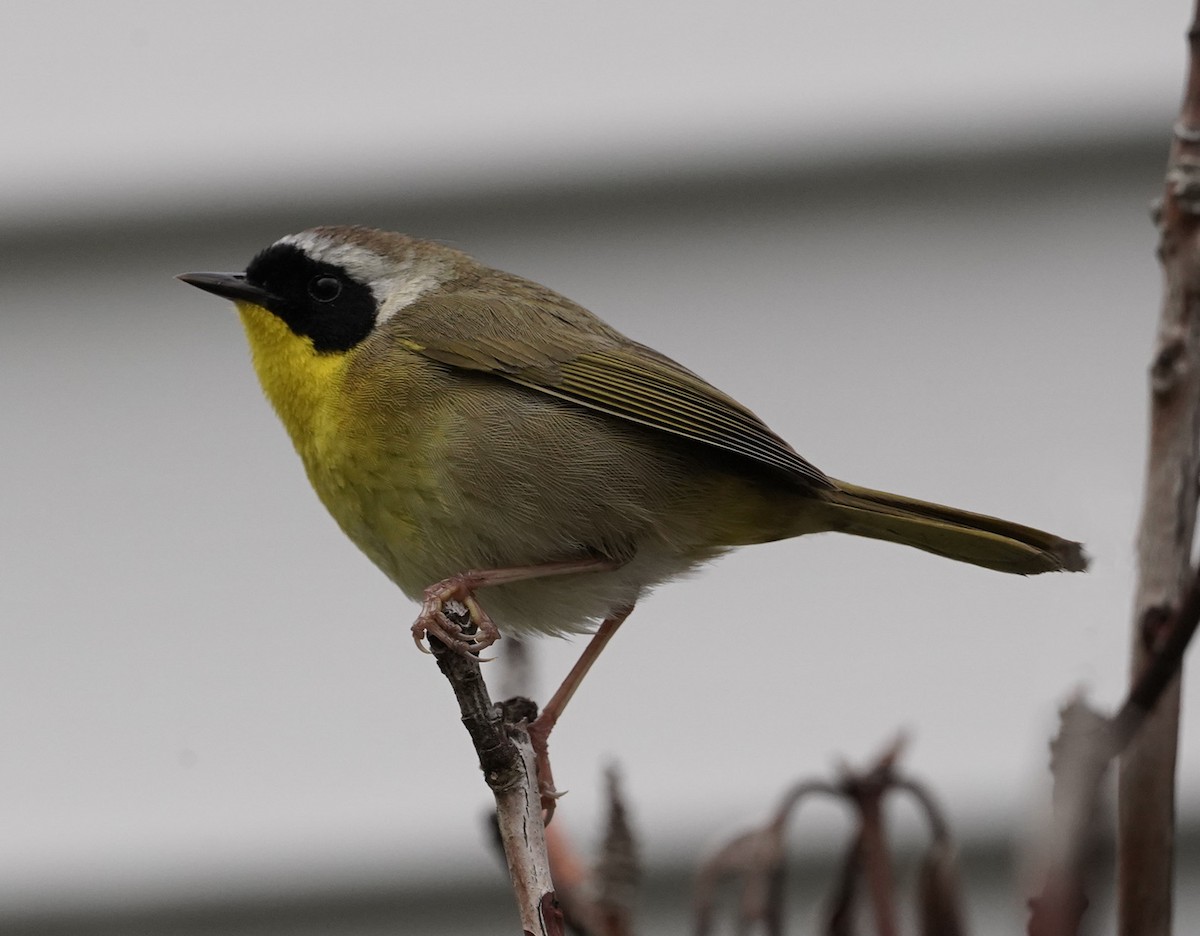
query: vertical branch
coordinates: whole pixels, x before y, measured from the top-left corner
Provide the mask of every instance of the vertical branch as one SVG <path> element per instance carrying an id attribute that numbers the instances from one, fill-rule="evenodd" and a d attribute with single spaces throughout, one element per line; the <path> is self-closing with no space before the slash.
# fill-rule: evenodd
<path id="1" fill-rule="evenodd" d="M 856 932 L 855 918 L 859 896 L 862 847 L 861 835 L 856 834 L 843 855 L 835 881 L 835 886 L 826 910 L 823 931 L 826 936 L 853 936 Z"/>
<path id="2" fill-rule="evenodd" d="M 785 835 L 788 820 L 802 800 L 814 793 L 840 798 L 853 805 L 858 814 L 858 828 L 843 861 L 825 917 L 824 931 L 835 936 L 853 934 L 861 879 L 866 885 L 878 936 L 898 936 L 896 890 L 883 812 L 883 797 L 898 789 L 914 791 L 930 814 L 938 844 L 949 846 L 948 832 L 929 795 L 912 782 L 897 775 L 894 768 L 904 745 L 903 735 L 888 746 L 870 769 L 862 773 L 843 766 L 839 782 L 803 781 L 788 791 L 774 817 L 764 826 L 736 837 L 707 860 L 697 873 L 694 934 L 705 936 L 713 931 L 717 885 L 725 878 L 740 878 L 741 890 L 736 925 L 738 934 L 748 933 L 756 926 L 769 936 L 781 936 L 784 931 Z M 938 856 L 938 866 L 931 871 L 938 878 L 930 884 L 939 908 L 929 917 L 936 925 L 927 932 L 942 936 L 960 936 L 963 929 L 945 925 L 949 915 L 941 911 L 953 904 L 957 913 L 957 887 L 953 879 L 952 857 L 944 849 Z"/>
<path id="3" fill-rule="evenodd" d="M 598 859 L 591 873 L 577 855 L 562 829 L 560 819 L 546 828 L 551 870 L 568 930 L 581 936 L 630 936 L 635 931 L 634 911 L 641 875 L 641 866 L 634 833 L 619 785 L 616 769 L 611 766 L 606 772 L 608 800 L 608 820 Z"/>
<path id="4" fill-rule="evenodd" d="M 930 835 L 930 843 L 922 861 L 918 886 L 919 933 L 923 936 L 965 936 L 967 928 L 958 863 L 957 850 L 952 839 L 948 822 L 930 790 L 912 779 L 897 776 L 893 784 L 896 789 L 906 791 L 914 797 L 925 816 Z"/>
<path id="5" fill-rule="evenodd" d="M 608 806 L 608 821 L 595 871 L 595 907 L 601 924 L 596 936 L 631 936 L 634 932 L 634 911 L 641 875 L 641 867 L 636 840 L 620 785 L 617 769 L 610 766 L 606 771 L 606 779 Z"/>
<path id="6" fill-rule="evenodd" d="M 1097 824 L 1102 784 L 1112 760 L 1124 754 L 1153 716 L 1169 688 L 1177 685 L 1184 656 L 1200 625 L 1200 570 L 1193 575 L 1178 609 L 1160 624 L 1149 658 L 1117 713 L 1109 719 L 1090 709 L 1082 699 L 1076 699 L 1062 710 L 1060 732 L 1051 745 L 1051 768 L 1054 780 L 1052 826 L 1048 839 L 1049 847 L 1041 892 L 1030 901 L 1029 936 L 1073 936 L 1080 931 L 1088 904 L 1087 883 L 1095 864 Z M 1164 926 L 1170 923 L 1170 887 L 1163 889 L 1166 897 Z M 1139 927 L 1141 921 L 1133 920 L 1129 925 Z M 1122 854 L 1122 860 L 1132 860 L 1129 854 Z"/>
<path id="7" fill-rule="evenodd" d="M 532 743 L 523 726 L 537 711 L 527 700 L 516 700 L 504 706 L 493 706 L 476 658 L 448 649 L 433 637 L 429 644 L 459 703 L 462 719 L 475 747 L 485 780 L 495 796 L 498 828 L 524 933 L 528 936 L 564 936 L 564 924 L 551 879 Z M 467 620 L 466 612 L 457 616 L 452 605 L 446 609 L 450 618 Z"/>
<path id="8" fill-rule="evenodd" d="M 843 782 L 844 791 L 855 803 L 859 811 L 859 835 L 861 867 L 867 886 L 878 936 L 897 936 L 898 930 L 895 896 L 895 884 L 883 813 L 883 798 L 893 787 L 896 779 L 894 768 L 907 740 L 901 734 L 887 748 L 868 772 L 859 775 L 847 770 Z"/>
<path id="9" fill-rule="evenodd" d="M 898 936 L 895 902 L 895 886 L 882 809 L 882 800 L 888 777 L 881 783 L 865 782 L 857 790 L 861 821 L 860 832 L 860 845 L 864 872 L 867 882 L 878 936 Z"/>
<path id="10" fill-rule="evenodd" d="M 1132 681 L 1136 681 L 1153 656 L 1161 627 L 1178 603 L 1188 574 L 1188 562 L 1196 520 L 1200 424 L 1200 113 L 1200 0 L 1188 36 L 1190 54 L 1185 97 L 1171 150 L 1161 217 L 1160 257 L 1164 273 L 1164 297 L 1151 375 L 1151 411 L 1145 494 L 1138 543 L 1139 577 L 1134 610 Z M 1119 933 L 1123 936 L 1165 936 L 1170 933 L 1175 812 L 1175 779 L 1181 684 L 1176 677 L 1121 760 L 1119 776 L 1119 818 L 1118 899 Z"/>
<path id="11" fill-rule="evenodd" d="M 1088 887 L 1096 853 L 1097 821 L 1101 811 L 1102 783 L 1112 759 L 1119 751 L 1112 744 L 1111 722 L 1088 706 L 1082 698 L 1076 698 L 1062 709 L 1060 729 L 1050 747 L 1053 784 L 1053 810 L 1044 859 L 1043 882 L 1039 893 L 1029 901 L 1028 936 L 1076 936 L 1082 931 L 1086 912 L 1089 906 Z"/>

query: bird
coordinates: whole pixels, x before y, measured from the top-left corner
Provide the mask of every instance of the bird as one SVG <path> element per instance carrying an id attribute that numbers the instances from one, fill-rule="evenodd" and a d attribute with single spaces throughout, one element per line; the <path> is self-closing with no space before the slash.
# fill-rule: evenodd
<path id="1" fill-rule="evenodd" d="M 358 226 L 335 225 L 288 234 L 258 253 L 242 272 L 180 274 L 179 280 L 235 303 L 261 387 L 284 425 L 318 497 L 348 537 L 405 593 L 423 605 L 412 632 L 419 646 L 431 635 L 458 652 L 477 654 L 503 635 L 595 633 L 579 661 L 536 721 L 547 735 L 587 671 L 640 598 L 656 586 L 687 574 L 733 548 L 822 532 L 838 532 L 898 543 L 961 562 L 1021 575 L 1086 569 L 1087 558 L 1080 543 L 1013 522 L 854 485 L 831 477 L 809 462 L 746 407 L 671 358 L 626 336 L 580 305 L 537 282 L 489 267 L 444 243 Z M 464 603 L 474 626 L 464 631 L 444 614 L 451 599 Z"/>

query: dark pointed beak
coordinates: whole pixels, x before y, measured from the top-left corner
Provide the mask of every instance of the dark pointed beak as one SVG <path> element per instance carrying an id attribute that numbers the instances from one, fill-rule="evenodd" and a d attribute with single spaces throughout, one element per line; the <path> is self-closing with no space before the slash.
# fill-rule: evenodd
<path id="1" fill-rule="evenodd" d="M 250 302 L 264 307 L 276 297 L 264 289 L 247 282 L 244 273 L 187 273 L 177 275 L 177 279 L 213 294 L 232 300 Z"/>

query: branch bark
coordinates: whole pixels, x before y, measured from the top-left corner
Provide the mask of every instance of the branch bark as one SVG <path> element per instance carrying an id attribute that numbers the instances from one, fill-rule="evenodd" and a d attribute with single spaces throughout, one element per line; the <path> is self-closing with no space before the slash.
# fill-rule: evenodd
<path id="1" fill-rule="evenodd" d="M 781 936 L 785 930 L 784 908 L 786 859 L 785 837 L 789 820 L 802 802 L 814 794 L 846 800 L 857 811 L 858 825 L 841 866 L 824 918 L 823 931 L 832 936 L 846 936 L 854 932 L 861 885 L 865 884 L 878 936 L 894 936 L 899 932 L 895 882 L 883 813 L 883 798 L 898 790 L 916 796 L 930 823 L 931 845 L 923 870 L 920 897 L 922 932 L 927 936 L 960 936 L 965 931 L 953 847 L 946 822 L 927 789 L 897 771 L 895 766 L 903 746 L 903 737 L 892 743 L 866 772 L 842 767 L 837 781 L 807 780 L 796 784 L 783 798 L 773 817 L 764 825 L 732 839 L 702 864 L 697 874 L 693 907 L 694 934 L 705 936 L 715 931 L 718 886 L 731 878 L 740 887 L 735 922 L 736 932 L 747 933 L 756 928 L 768 936 Z"/>
<path id="2" fill-rule="evenodd" d="M 1146 662 L 1118 712 L 1108 719 L 1092 710 L 1079 698 L 1062 709 L 1060 732 L 1052 744 L 1051 768 L 1054 779 L 1054 827 L 1048 839 L 1051 849 L 1041 893 L 1030 901 L 1029 936 L 1073 936 L 1079 932 L 1087 906 L 1088 863 L 1095 855 L 1094 839 L 1103 780 L 1113 759 L 1132 749 L 1134 742 L 1153 720 L 1158 706 L 1170 698 L 1168 689 L 1178 685 L 1178 676 L 1187 649 L 1200 624 L 1200 570 L 1195 571 L 1178 608 L 1156 627 L 1157 635 Z M 1170 924 L 1170 890 L 1168 881 L 1166 926 Z"/>
<path id="3" fill-rule="evenodd" d="M 483 680 L 478 659 L 448 649 L 432 636 L 429 642 L 440 669 L 450 683 L 459 704 L 463 722 L 476 749 L 484 777 L 496 800 L 498 827 L 525 936 L 564 936 L 565 928 L 551 879 L 536 773 L 533 747 L 523 726 L 536 715 L 536 707 L 529 700 L 517 699 L 499 706 L 493 704 Z M 457 621 L 469 620 L 465 613 L 457 614 L 448 605 L 447 615 Z"/>
<path id="4" fill-rule="evenodd" d="M 1178 605 L 1189 571 L 1189 557 L 1195 527 L 1200 456 L 1200 195 L 1200 1 L 1188 34 L 1190 56 L 1185 96 L 1170 155 L 1161 218 L 1160 257 L 1164 272 L 1164 297 L 1151 373 L 1151 410 L 1145 496 L 1138 542 L 1139 576 L 1134 609 L 1131 681 L 1135 683 L 1154 658 L 1159 628 Z M 1176 674 L 1120 761 L 1118 796 L 1118 932 L 1123 936 L 1168 936 L 1171 927 L 1175 805 L 1175 783 L 1181 684 Z"/>

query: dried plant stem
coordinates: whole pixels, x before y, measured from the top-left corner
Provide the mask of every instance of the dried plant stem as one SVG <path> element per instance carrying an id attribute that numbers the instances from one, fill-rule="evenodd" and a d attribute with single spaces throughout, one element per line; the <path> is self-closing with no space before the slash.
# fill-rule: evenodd
<path id="1" fill-rule="evenodd" d="M 524 932 L 530 936 L 564 936 L 564 925 L 551 880 L 535 765 L 535 756 L 528 734 L 520 726 L 535 714 L 532 704 L 522 700 L 502 707 L 493 705 L 481 675 L 478 659 L 448 650 L 433 637 L 430 642 L 439 667 L 451 685 L 460 706 L 462 720 L 476 748 L 484 778 L 495 796 L 498 827 Z"/>
<path id="2" fill-rule="evenodd" d="M 1200 624 L 1200 570 L 1195 571 L 1176 610 L 1158 624 L 1157 635 L 1146 662 L 1117 713 L 1109 719 L 1093 711 L 1080 699 L 1073 700 L 1062 712 L 1060 732 L 1052 745 L 1052 770 L 1054 778 L 1054 829 L 1049 839 L 1053 850 L 1040 894 L 1030 901 L 1029 936 L 1069 936 L 1079 932 L 1088 903 L 1086 887 L 1102 782 L 1113 759 L 1132 749 L 1137 740 L 1153 721 L 1158 705 L 1169 699 L 1171 687 L 1176 687 L 1184 655 Z M 1165 917 L 1155 917 L 1170 928 L 1170 886 L 1165 883 Z M 1130 858 L 1123 851 L 1119 857 L 1122 863 Z"/>
<path id="3" fill-rule="evenodd" d="M 877 936 L 898 936 L 895 900 L 895 885 L 882 810 L 882 798 L 887 788 L 884 783 L 863 783 L 858 791 L 858 803 L 861 818 L 860 839 L 862 865 L 868 884 Z"/>
<path id="4" fill-rule="evenodd" d="M 1137 681 L 1155 655 L 1157 628 L 1178 604 L 1185 585 L 1197 510 L 1197 479 L 1200 469 L 1200 215 L 1196 211 L 1200 183 L 1200 2 L 1188 35 L 1190 56 L 1185 97 L 1170 156 L 1162 213 L 1160 252 L 1165 281 L 1156 350 L 1151 371 L 1151 411 L 1145 495 L 1138 543 L 1139 577 L 1134 609 L 1132 681 Z M 1171 928 L 1176 765 L 1181 684 L 1175 676 L 1121 759 L 1119 774 L 1118 863 L 1118 932 L 1123 936 L 1167 936 Z"/>
<path id="5" fill-rule="evenodd" d="M 946 822 L 930 793 L 920 784 L 898 772 L 895 766 L 903 747 L 902 736 L 890 745 L 867 771 L 857 771 L 843 766 L 838 781 L 807 780 L 795 785 L 784 797 L 774 816 L 764 825 L 732 839 L 705 862 L 698 871 L 693 907 L 695 936 L 708 936 L 715 930 L 718 886 L 728 878 L 740 884 L 735 922 L 738 934 L 757 929 L 767 936 L 782 936 L 785 929 L 785 836 L 789 820 L 802 801 L 814 796 L 838 798 L 854 805 L 859 823 L 846 853 L 823 919 L 826 936 L 848 936 L 854 932 L 861 887 L 865 885 L 872 911 L 876 936 L 895 936 L 899 932 L 895 881 L 883 812 L 883 798 L 897 791 L 915 796 L 926 816 L 931 831 L 931 844 L 923 865 L 918 907 L 925 936 L 962 936 L 965 930 L 954 849 Z"/>

